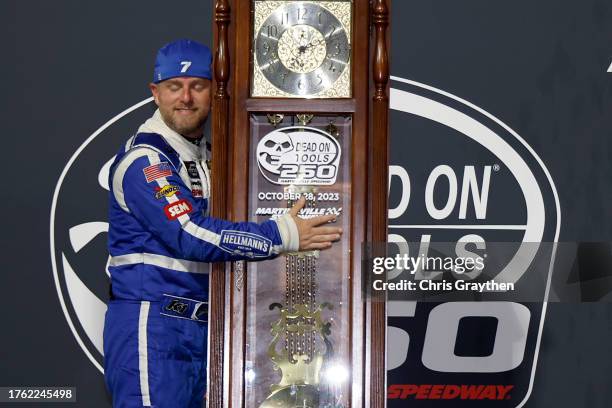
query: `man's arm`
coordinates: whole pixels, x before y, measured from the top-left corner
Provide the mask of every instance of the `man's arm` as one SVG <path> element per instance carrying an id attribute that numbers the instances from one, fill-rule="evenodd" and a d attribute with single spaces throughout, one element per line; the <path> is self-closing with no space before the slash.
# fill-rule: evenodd
<path id="1" fill-rule="evenodd" d="M 113 174 L 113 194 L 123 210 L 131 213 L 154 235 L 158 238 L 179 257 L 207 262 L 249 259 L 264 259 L 285 252 L 309 249 L 324 249 L 331 245 L 330 238 L 340 237 L 336 233 L 340 229 L 333 227 L 318 227 L 319 224 L 327 222 L 334 217 L 321 217 L 317 220 L 302 220 L 296 217 L 298 209 L 276 220 L 270 220 L 260 224 L 249 222 L 236 223 L 205 216 L 197 209 L 190 189 L 185 185 L 172 165 L 155 151 L 145 148 L 139 148 L 129 153 L 117 166 Z"/>

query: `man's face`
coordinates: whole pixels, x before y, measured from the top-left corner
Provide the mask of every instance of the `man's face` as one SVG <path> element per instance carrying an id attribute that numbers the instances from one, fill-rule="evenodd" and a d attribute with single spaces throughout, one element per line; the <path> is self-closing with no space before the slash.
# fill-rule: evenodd
<path id="1" fill-rule="evenodd" d="M 156 84 L 151 83 L 150 88 L 165 123 L 172 129 L 183 136 L 193 138 L 199 137 L 202 133 L 202 128 L 210 111 L 210 95 L 211 85 L 210 80 L 201 78 L 191 77 L 179 77 L 169 79 Z"/>

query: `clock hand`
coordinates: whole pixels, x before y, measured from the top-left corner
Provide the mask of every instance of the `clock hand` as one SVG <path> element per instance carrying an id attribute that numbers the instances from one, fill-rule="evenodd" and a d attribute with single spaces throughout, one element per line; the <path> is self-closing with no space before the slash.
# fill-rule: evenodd
<path id="1" fill-rule="evenodd" d="M 291 40 L 282 43 L 284 44 L 289 51 L 293 57 L 297 58 L 298 56 L 295 52 L 296 47 L 294 46 L 295 44 L 295 42 Z"/>
<path id="2" fill-rule="evenodd" d="M 317 40 L 319 41 L 312 42 L 307 45 L 306 48 L 310 48 L 320 44 L 325 43 L 325 40 Z"/>

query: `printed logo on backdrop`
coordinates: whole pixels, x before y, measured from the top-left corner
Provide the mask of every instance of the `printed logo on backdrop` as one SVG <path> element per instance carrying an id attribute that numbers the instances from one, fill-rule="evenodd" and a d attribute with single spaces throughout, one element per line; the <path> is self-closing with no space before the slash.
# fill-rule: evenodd
<path id="1" fill-rule="evenodd" d="M 102 337 L 106 307 L 109 296 L 109 282 L 107 241 L 108 225 L 108 181 L 109 169 L 119 148 L 154 111 L 151 97 L 114 116 L 84 140 L 69 160 L 62 172 L 55 189 L 50 213 L 50 248 L 55 284 L 60 303 L 68 325 L 81 349 L 97 369 L 103 372 L 103 360 Z M 176 194 L 170 186 L 155 193 L 161 197 Z"/>
<path id="2" fill-rule="evenodd" d="M 518 281 L 528 273 L 542 243 L 558 241 L 560 224 L 560 207 L 554 184 L 543 162 L 525 140 L 504 123 L 483 109 L 444 91 L 412 81 L 393 77 L 391 92 L 391 150 L 389 213 L 389 242 L 411 256 L 427 256 L 436 243 L 451 243 L 457 256 L 486 256 L 487 246 L 499 241 L 514 247 L 506 264 L 500 265 L 497 277 L 503 281 Z M 388 303 L 388 407 L 472 407 L 480 401 L 488 406 L 521 407 L 529 397 L 533 383 L 546 309 L 545 303 L 495 302 L 402 302 Z M 554 261 L 554 250 L 547 255 L 545 270 L 550 278 Z M 538 296 L 544 302 L 549 294 L 547 285 Z M 389 274 L 392 280 L 400 274 Z"/>
<path id="3" fill-rule="evenodd" d="M 341 152 L 340 144 L 333 136 L 322 130 L 310 127 L 296 126 L 275 130 L 267 134 L 259 141 L 256 152 L 260 171 L 267 180 L 275 184 L 284 185 L 298 184 L 303 185 L 333 185 L 336 181 Z"/>

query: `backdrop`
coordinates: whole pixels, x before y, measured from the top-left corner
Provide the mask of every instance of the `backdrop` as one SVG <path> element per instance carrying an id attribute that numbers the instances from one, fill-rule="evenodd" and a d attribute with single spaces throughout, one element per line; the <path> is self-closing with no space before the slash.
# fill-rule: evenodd
<path id="1" fill-rule="evenodd" d="M 609 136 L 612 125 L 612 7 L 604 0 L 556 0 L 491 2 L 485 0 L 424 2 L 396 0 L 392 10 L 392 80 L 390 233 L 407 240 L 438 239 L 454 240 L 472 234 L 488 240 L 522 240 L 527 232 L 540 231 L 539 240 L 586 241 L 611 241 L 612 219 L 608 206 L 612 198 L 612 143 Z M 0 386 L 76 386 L 79 407 L 110 407 L 99 368 L 101 362 L 98 321 L 107 298 L 106 255 L 106 191 L 104 167 L 120 145 L 151 112 L 148 87 L 156 48 L 172 39 L 188 37 L 211 43 L 211 2 L 187 0 L 178 5 L 160 1 L 134 2 L 4 2 L 0 7 L 0 22 L 6 43 L 0 68 L 3 80 L 1 129 L 6 153 L 3 168 L 16 176 L 4 185 L 15 197 L 2 199 L 3 229 L 2 318 Z M 424 331 L 433 305 L 394 307 L 390 312 L 390 357 L 395 363 L 389 374 L 389 384 L 517 384 L 511 400 L 480 402 L 481 406 L 517 406 L 528 395 L 526 406 L 612 407 L 612 306 L 603 301 L 596 303 L 550 303 L 544 312 L 541 304 L 529 305 L 532 317 L 525 356 L 514 377 L 450 375 L 421 366 Z M 480 187 L 490 171 L 489 203 L 478 213 L 475 202 L 467 201 L 467 214 L 461 217 L 461 192 L 445 219 L 433 219 L 426 209 L 426 182 L 439 165 L 461 185 L 472 170 Z M 414 401 L 422 406 L 465 406 L 459 401 Z M 546 210 L 536 218 L 529 211 L 529 203 L 541 203 Z M 516 176 L 516 165 L 523 163 L 531 176 L 524 179 Z M 435 195 L 436 202 L 447 202 L 448 190 Z M 390 400 L 390 406 L 403 406 L 408 402 Z M 410 333 L 410 349 L 404 340 L 402 333 Z M 489 129 L 490 137 L 479 139 L 480 132 Z"/>

